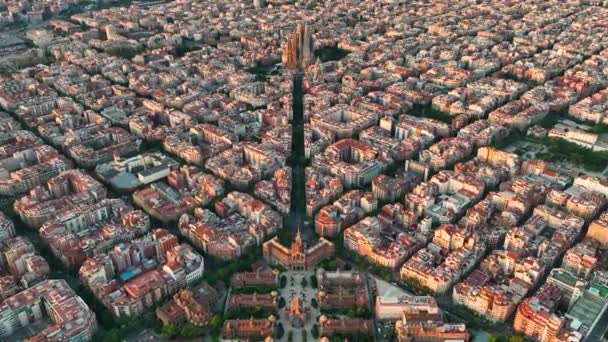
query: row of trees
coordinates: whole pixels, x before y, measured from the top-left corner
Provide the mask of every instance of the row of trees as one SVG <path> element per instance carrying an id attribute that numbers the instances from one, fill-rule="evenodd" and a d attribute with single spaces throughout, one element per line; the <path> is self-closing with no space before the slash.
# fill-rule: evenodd
<path id="1" fill-rule="evenodd" d="M 247 271 L 252 271 L 252 265 L 261 258 L 261 252 L 260 248 L 251 248 L 245 252 L 243 256 L 231 262 L 227 263 L 213 258 L 209 256 L 206 256 L 205 261 L 206 264 L 204 278 L 209 284 L 213 285 L 222 280 L 223 282 L 228 284 L 233 273 Z"/>
<path id="2" fill-rule="evenodd" d="M 231 293 L 234 294 L 248 294 L 259 293 L 257 294 L 265 293 L 269 293 L 277 290 L 277 288 L 273 286 L 268 286 L 260 285 L 258 286 L 253 286 L 240 288 L 236 289 L 237 288 L 232 288 Z"/>
<path id="3" fill-rule="evenodd" d="M 360 308 L 342 309 L 331 309 L 333 310 L 321 309 L 321 313 L 330 317 L 345 316 L 358 318 L 371 319 L 372 317 L 372 312 L 369 308 L 365 307 L 358 307 Z"/>
<path id="4" fill-rule="evenodd" d="M 406 277 L 407 278 L 402 278 L 400 282 L 400 285 L 407 289 L 410 293 L 411 292 L 416 295 L 427 295 L 432 293 L 432 291 L 424 286 L 422 285 L 420 281 L 414 278 Z"/>
<path id="5" fill-rule="evenodd" d="M 595 151 L 567 141 L 559 138 L 543 138 L 543 144 L 547 147 L 549 151 L 555 158 L 565 160 L 581 166 L 590 171 L 601 172 L 608 164 L 608 152 L 602 151 Z"/>
<path id="6" fill-rule="evenodd" d="M 274 310 L 268 310 L 261 307 L 257 307 L 253 308 L 241 308 L 228 310 L 225 315 L 225 319 L 248 319 L 252 317 L 267 317 L 271 315 L 278 317 L 278 313 Z"/>
<path id="7" fill-rule="evenodd" d="M 525 338 L 521 335 L 507 336 L 501 336 L 493 335 L 488 338 L 488 342 L 524 342 Z"/>
<path id="8" fill-rule="evenodd" d="M 189 323 L 181 325 L 177 325 L 169 324 L 164 326 L 161 330 L 162 335 L 168 338 L 172 339 L 177 337 L 186 338 L 191 338 L 195 337 L 200 336 L 204 333 L 203 328 L 195 326 Z"/>
<path id="9" fill-rule="evenodd" d="M 312 288 L 317 289 L 318 287 L 318 281 L 316 275 L 317 274 L 314 274 L 310 276 L 310 284 Z"/>
<path id="10" fill-rule="evenodd" d="M 469 328 L 475 328 L 485 330 L 495 330 L 496 326 L 494 323 L 488 320 L 484 317 L 472 311 L 466 307 L 462 305 L 456 304 L 452 304 L 447 308 L 447 312 L 452 315 L 465 322 Z"/>

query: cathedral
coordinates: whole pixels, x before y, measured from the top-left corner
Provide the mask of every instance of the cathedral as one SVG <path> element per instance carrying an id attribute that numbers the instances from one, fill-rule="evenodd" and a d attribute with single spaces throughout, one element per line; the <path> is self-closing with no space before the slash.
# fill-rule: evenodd
<path id="1" fill-rule="evenodd" d="M 281 265 L 288 269 L 298 271 L 307 269 L 315 266 L 322 261 L 334 255 L 335 251 L 335 247 L 332 242 L 322 237 L 319 240 L 314 246 L 308 248 L 302 238 L 299 229 L 290 248 L 282 245 L 276 237 L 268 241 L 263 244 L 263 254 L 265 259 L 271 264 L 276 265 Z"/>
<path id="2" fill-rule="evenodd" d="M 292 69 L 296 69 L 300 70 L 305 69 L 310 65 L 314 64 L 314 44 L 312 34 L 312 29 L 304 23 L 298 23 L 297 27 L 289 37 L 283 51 L 282 57 L 282 61 L 285 66 Z"/>

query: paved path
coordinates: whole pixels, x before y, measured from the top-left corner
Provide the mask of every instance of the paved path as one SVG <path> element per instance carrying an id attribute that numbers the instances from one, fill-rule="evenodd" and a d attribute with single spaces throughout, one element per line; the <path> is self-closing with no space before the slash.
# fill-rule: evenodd
<path id="1" fill-rule="evenodd" d="M 283 338 L 277 341 L 287 341 L 287 335 L 290 330 L 293 331 L 293 342 L 302 341 L 302 336 L 301 332 L 304 328 L 307 332 L 307 341 L 315 341 L 311 334 L 311 330 L 316 321 L 317 317 L 321 314 L 318 308 L 313 308 L 311 305 L 311 299 L 316 298 L 317 289 L 312 288 L 310 282 L 310 276 L 314 275 L 314 271 L 311 270 L 307 271 L 288 271 L 281 274 L 281 276 L 287 276 L 287 285 L 284 289 L 280 289 L 281 296 L 285 299 L 286 305 L 284 308 L 279 309 L 279 320 L 283 325 L 285 332 Z M 289 308 L 292 299 L 298 295 L 303 299 L 304 307 L 309 307 L 311 310 L 311 315 L 309 319 L 302 328 L 294 328 L 288 321 L 285 314 L 285 308 Z M 302 279 L 306 278 L 308 285 L 305 287 L 301 287 Z"/>

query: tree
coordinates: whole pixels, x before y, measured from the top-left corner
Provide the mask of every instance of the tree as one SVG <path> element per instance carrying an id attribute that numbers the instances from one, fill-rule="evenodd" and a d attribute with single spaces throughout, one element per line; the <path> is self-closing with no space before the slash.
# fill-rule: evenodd
<path id="1" fill-rule="evenodd" d="M 232 291 L 233 294 L 249 294 L 258 293 L 256 294 L 270 293 L 276 290 L 276 288 L 272 286 L 260 285 L 256 286 L 254 286 L 236 289 L 237 288 L 233 288 Z"/>
<path id="2" fill-rule="evenodd" d="M 589 130 L 588 131 L 589 133 L 600 134 L 607 133 L 608 127 L 602 124 L 596 124 Z"/>
<path id="3" fill-rule="evenodd" d="M 289 331 L 288 332 L 287 337 L 287 341 L 289 342 L 293 342 L 293 331 L 291 330 Z"/>
<path id="4" fill-rule="evenodd" d="M 247 319 L 251 317 L 258 317 L 267 316 L 271 314 L 276 315 L 276 312 L 273 310 L 268 310 L 260 306 L 255 307 L 241 308 L 228 310 L 225 315 L 225 319 Z"/>
<path id="5" fill-rule="evenodd" d="M 372 315 L 371 310 L 365 307 L 360 307 L 355 309 L 355 317 L 362 318 L 370 318 Z"/>
<path id="6" fill-rule="evenodd" d="M 179 332 L 178 331 L 179 336 L 189 338 L 200 336 L 202 333 L 201 329 L 189 323 L 187 323 L 180 327 Z"/>
<path id="7" fill-rule="evenodd" d="M 287 283 L 287 277 L 284 275 L 283 274 L 280 278 L 280 288 L 282 289 L 286 287 Z"/>
<path id="8" fill-rule="evenodd" d="M 333 271 L 337 270 L 337 263 L 335 258 L 331 258 L 333 259 L 327 259 L 323 261 L 320 265 L 320 267 L 327 271 Z"/>
<path id="9" fill-rule="evenodd" d="M 307 342 L 307 330 L 303 329 L 302 329 L 301 333 L 302 337 L 302 341 L 305 342 Z"/>
<path id="10" fill-rule="evenodd" d="M 283 298 L 285 297 L 280 297 L 278 305 L 279 308 L 281 308 L 285 307 L 286 303 L 285 299 Z"/>
<path id="11" fill-rule="evenodd" d="M 311 335 L 314 339 L 318 339 L 319 337 L 319 328 L 318 324 L 314 324 L 311 330 Z"/>
<path id="12" fill-rule="evenodd" d="M 152 310 L 145 313 L 142 318 L 143 320 L 143 325 L 147 328 L 156 331 L 160 331 L 162 328 L 162 321 L 158 320 L 155 314 L 155 310 Z"/>
<path id="13" fill-rule="evenodd" d="M 523 342 L 524 340 L 523 336 L 518 334 L 519 335 L 507 336 L 495 335 L 491 335 L 488 340 L 490 342 Z"/>
<path id="14" fill-rule="evenodd" d="M 311 305 L 313 308 L 317 308 L 318 307 L 318 303 L 316 299 L 314 298 L 312 298 L 311 301 Z"/>
<path id="15" fill-rule="evenodd" d="M 173 324 L 168 324 L 164 325 L 161 331 L 161 334 L 169 338 L 172 338 L 176 336 L 178 331 L 177 327 Z"/>
<path id="16" fill-rule="evenodd" d="M 308 285 L 308 281 L 305 277 L 303 278 L 302 279 L 301 284 L 302 288 L 306 288 Z"/>
<path id="17" fill-rule="evenodd" d="M 422 284 L 419 280 L 415 278 L 408 277 L 406 278 L 402 278 L 401 282 L 400 282 L 403 287 L 417 295 L 424 295 L 428 294 L 432 292 Z"/>
<path id="18" fill-rule="evenodd" d="M 512 336 L 508 337 L 508 342 L 524 342 L 524 337 L 521 335 L 514 335 L 516 336 Z"/>
<path id="19" fill-rule="evenodd" d="M 310 276 L 310 281 L 311 287 L 315 289 L 318 288 L 318 282 L 316 277 L 314 274 Z"/>
<path id="20" fill-rule="evenodd" d="M 107 310 L 103 310 L 101 313 L 100 318 L 102 325 L 107 326 L 111 326 L 115 324 L 114 316 Z"/>
<path id="21" fill-rule="evenodd" d="M 278 340 L 282 338 L 284 334 L 285 333 L 284 328 L 281 322 L 279 322 L 277 328 L 276 335 L 276 339 Z"/>
<path id="22" fill-rule="evenodd" d="M 143 327 L 141 320 L 140 320 L 138 316 L 137 318 L 131 317 L 120 317 L 116 319 L 118 323 L 125 331 L 130 332 L 138 331 L 142 329 Z"/>
<path id="23" fill-rule="evenodd" d="M 211 328 L 212 331 L 218 332 L 222 329 L 224 321 L 223 317 L 220 315 L 216 314 L 210 319 L 210 323 L 209 324 Z"/>
<path id="24" fill-rule="evenodd" d="M 552 155 L 554 159 L 568 160 L 569 162 L 580 165 L 591 171 L 602 171 L 605 167 L 608 160 L 608 153 L 604 151 L 594 151 L 591 149 L 583 147 L 560 138 L 545 138 L 542 140 L 537 142 L 544 144 Z"/>
<path id="25" fill-rule="evenodd" d="M 274 270 L 275 269 L 280 272 L 278 273 L 283 273 L 287 271 L 287 268 L 282 265 L 278 264 L 274 266 Z"/>
<path id="26" fill-rule="evenodd" d="M 119 329 L 112 329 L 110 333 L 106 336 L 108 337 L 103 338 L 104 341 L 113 342 L 119 342 L 123 341 L 126 337 L 126 335 Z"/>

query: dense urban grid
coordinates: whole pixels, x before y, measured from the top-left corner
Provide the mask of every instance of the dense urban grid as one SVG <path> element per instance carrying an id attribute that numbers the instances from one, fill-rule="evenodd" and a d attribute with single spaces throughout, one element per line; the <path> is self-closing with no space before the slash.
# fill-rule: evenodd
<path id="1" fill-rule="evenodd" d="M 608 1 L 594 0 L 376 0 L 118 1 L 0 0 L 0 341 L 145 341 L 174 339 L 216 341 L 482 341 L 595 342 L 608 338 L 608 303 Z"/>

